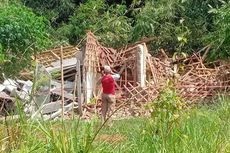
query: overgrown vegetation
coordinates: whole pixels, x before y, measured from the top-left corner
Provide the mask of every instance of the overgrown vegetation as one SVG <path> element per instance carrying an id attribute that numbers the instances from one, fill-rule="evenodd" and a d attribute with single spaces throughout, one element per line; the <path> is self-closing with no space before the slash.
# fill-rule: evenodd
<path id="1" fill-rule="evenodd" d="M 174 84 L 172 81 L 167 81 L 167 83 L 165 87 L 160 93 L 158 98 L 151 103 L 150 103 L 148 107 L 151 111 L 151 117 L 149 127 L 151 130 L 153 135 L 155 135 L 162 138 L 162 145 L 164 149 L 167 144 L 167 140 L 173 129 L 178 126 L 179 123 L 184 110 L 186 109 L 185 104 L 185 103 L 181 97 L 177 94 Z"/>
<path id="2" fill-rule="evenodd" d="M 142 39 L 148 37 L 152 37 L 157 38 L 149 44 L 151 52 L 156 53 L 161 48 L 165 49 L 167 53 L 182 52 L 190 54 L 210 44 L 211 46 L 208 58 L 212 60 L 229 57 L 229 30 L 228 26 L 229 22 L 229 10 L 230 4 L 228 0 L 197 0 L 193 1 L 185 0 L 156 0 L 132 1 L 126 0 L 122 1 L 102 0 L 51 0 L 46 2 L 41 0 L 12 0 L 10 1 L 0 1 L 1 11 L 1 24 L 0 30 L 1 34 L 0 49 L 0 53 L 1 65 L 1 72 L 15 74 L 30 63 L 30 56 L 39 50 L 43 50 L 44 47 L 57 46 L 61 44 L 79 44 L 85 37 L 86 31 L 90 30 L 95 33 L 104 45 L 118 48 Z M 52 40 L 52 44 L 48 45 L 49 40 Z M 10 65 L 7 61 L 11 63 L 16 63 Z M 16 64 L 19 68 L 15 68 Z"/>
<path id="3" fill-rule="evenodd" d="M 230 35 L 230 30 L 229 26 L 230 20 L 230 13 L 229 15 L 230 9 L 230 3 L 223 5 L 223 7 L 216 9 L 214 8 L 210 10 L 210 14 L 211 13 L 215 15 L 214 21 L 213 30 L 212 32 L 208 34 L 208 40 L 212 42 L 211 43 L 214 49 L 213 50 L 212 54 L 210 55 L 212 59 L 221 58 L 221 59 L 225 58 L 224 59 L 228 58 L 230 54 L 229 49 L 230 49 L 228 43 L 229 45 Z"/>
<path id="4" fill-rule="evenodd" d="M 52 121 L 48 122 L 27 120 L 21 113 L 19 120 L 14 120 L 2 121 L 0 124 L 0 148 L 1 152 L 54 152 L 58 153 L 81 152 L 153 152 L 206 152 L 221 152 L 226 153 L 230 151 L 230 106 L 229 99 L 219 97 L 219 99 L 215 104 L 208 106 L 198 106 L 185 111 L 180 110 L 180 119 L 176 121 L 173 127 L 165 131 L 164 125 L 169 124 L 168 120 L 158 120 L 156 124 L 160 123 L 163 126 L 159 126 L 157 132 L 152 121 L 153 118 L 133 118 L 122 120 L 113 121 L 113 127 L 103 127 L 93 142 L 92 141 L 100 124 L 97 118 L 89 122 L 79 121 L 76 117 L 74 120 L 66 121 Z M 163 117 L 159 113 L 158 118 Z M 174 108 L 173 110 L 167 112 L 174 112 Z M 166 132 L 167 136 L 163 134 Z"/>
<path id="5" fill-rule="evenodd" d="M 212 31 L 221 31 L 218 26 L 216 19 L 218 18 L 225 23 L 229 22 L 226 20 L 222 20 L 220 13 L 212 13 L 214 9 L 218 12 L 223 11 L 227 13 L 226 9 L 229 5 L 228 1 L 220 0 L 197 0 L 193 1 L 183 0 L 156 0 L 134 1 L 133 2 L 125 1 L 95 0 L 79 1 L 67 1 L 63 4 L 62 0 L 56 1 L 51 1 L 47 4 L 28 1 L 24 1 L 26 5 L 33 8 L 38 14 L 47 16 L 52 24 L 56 18 L 58 20 L 53 27 L 56 31 L 52 34 L 62 39 L 65 39 L 71 43 L 75 44 L 84 38 L 86 30 L 91 30 L 107 45 L 113 47 L 120 47 L 123 45 L 137 41 L 145 37 L 154 37 L 158 38 L 151 43 L 152 51 L 156 53 L 159 48 L 163 48 L 170 52 L 184 52 L 191 53 L 198 50 L 207 45 L 212 44 L 214 49 L 212 52 L 218 59 L 218 54 L 223 51 L 217 49 L 218 43 L 213 43 L 214 39 L 208 39 L 209 37 L 213 37 L 217 34 Z M 68 10 L 64 16 L 62 10 Z M 225 36 L 222 32 L 221 36 Z M 51 12 L 57 12 L 52 14 Z"/>
<path id="6" fill-rule="evenodd" d="M 31 61 L 31 56 L 37 52 L 42 50 L 49 45 L 49 41 L 48 32 L 49 29 L 48 22 L 45 18 L 37 16 L 29 9 L 25 7 L 20 5 L 16 5 L 12 4 L 13 5 L 6 5 L 0 6 L 0 46 L 1 60 L 0 73 L 4 72 L 5 74 L 9 76 L 17 74 L 21 70 L 29 65 Z"/>

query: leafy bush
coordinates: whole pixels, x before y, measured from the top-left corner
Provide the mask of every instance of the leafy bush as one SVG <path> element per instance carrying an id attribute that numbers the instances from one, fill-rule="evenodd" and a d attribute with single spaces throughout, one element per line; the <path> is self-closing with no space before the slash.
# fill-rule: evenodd
<path id="1" fill-rule="evenodd" d="M 159 97 L 150 104 L 149 107 L 151 111 L 150 129 L 151 129 L 152 134 L 156 136 L 160 136 L 158 137 L 163 140 L 163 144 L 164 143 L 174 127 L 179 123 L 179 119 L 181 118 L 182 109 L 184 108 L 185 104 L 180 96 L 178 96 L 176 90 L 172 81 L 168 81 L 167 85 L 160 93 Z"/>
<path id="2" fill-rule="evenodd" d="M 189 35 L 187 35 L 187 37 L 188 41 L 186 50 L 187 49 L 191 51 L 193 51 L 193 49 L 197 49 L 209 44 L 204 44 L 203 39 L 203 37 L 207 35 L 213 28 L 213 15 L 208 12 L 212 8 L 217 8 L 221 5 L 221 1 L 217 0 L 201 0 L 203 1 L 197 0 L 192 1 L 186 0 L 184 0 L 182 4 L 181 3 L 182 7 L 180 10 L 178 14 L 180 18 L 184 20 L 183 25 L 187 27 L 188 30 L 189 28 Z"/>
<path id="3" fill-rule="evenodd" d="M 0 38 L 1 50 L 6 62 L 1 65 L 0 72 L 3 73 L 3 72 L 7 75 L 15 75 L 22 69 L 29 66 L 31 59 L 31 55 L 32 55 L 48 46 L 50 41 L 48 37 L 49 37 L 48 33 L 49 27 L 49 22 L 42 17 L 37 16 L 29 9 L 23 6 L 17 5 L 8 5 L 0 7 L 0 33 L 1 37 Z"/>

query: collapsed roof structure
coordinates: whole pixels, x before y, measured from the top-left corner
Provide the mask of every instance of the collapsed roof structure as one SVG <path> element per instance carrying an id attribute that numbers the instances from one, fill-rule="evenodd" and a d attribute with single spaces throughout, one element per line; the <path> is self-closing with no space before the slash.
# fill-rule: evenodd
<path id="1" fill-rule="evenodd" d="M 161 50 L 162 57 L 159 58 L 151 56 L 144 41 L 119 49 L 108 48 L 101 45 L 97 40 L 93 33 L 88 32 L 84 47 L 80 49 L 74 46 L 69 46 L 61 47 L 45 51 L 38 54 L 34 58 L 38 64 L 34 84 L 43 87 L 35 88 L 36 92 L 32 92 L 36 99 L 30 100 L 38 107 L 28 110 L 37 116 L 38 112 L 49 119 L 61 115 L 60 107 L 65 107 L 64 111 L 68 111 L 76 107 L 83 107 L 83 111 L 88 112 L 99 112 L 101 87 L 95 84 L 101 75 L 101 69 L 104 65 L 108 65 L 116 72 L 121 72 L 121 77 L 116 83 L 117 95 L 117 106 L 122 103 L 128 103 L 120 116 L 135 115 L 139 115 L 143 114 L 140 109 L 145 103 L 153 101 L 158 97 L 161 90 L 166 84 L 167 79 L 174 80 L 175 88 L 180 96 L 190 103 L 195 102 L 208 97 L 212 97 L 220 93 L 229 94 L 230 76 L 230 64 L 209 65 L 205 64 L 204 59 L 199 52 L 189 57 L 169 58 L 163 50 Z M 24 98 L 21 96 L 22 90 L 18 90 L 18 84 L 14 81 L 15 88 L 8 90 L 9 86 L 5 86 L 1 88 L 0 97 L 2 103 L 0 106 L 1 109 L 6 108 L 6 104 L 14 101 L 14 97 L 19 97 L 24 101 L 28 101 L 28 97 Z M 29 84 L 19 80 L 24 87 Z M 32 90 L 27 90 L 29 96 Z M 97 102 L 92 104 L 92 100 Z M 129 111 L 132 107 L 132 113 Z M 61 106 L 61 102 L 65 103 Z M 30 89 L 32 86 L 30 82 Z M 38 101 L 40 101 L 38 106 Z"/>

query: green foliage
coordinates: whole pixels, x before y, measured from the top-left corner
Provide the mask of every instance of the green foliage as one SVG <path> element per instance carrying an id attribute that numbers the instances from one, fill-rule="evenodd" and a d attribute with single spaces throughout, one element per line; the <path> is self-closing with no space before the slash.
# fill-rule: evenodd
<path id="1" fill-rule="evenodd" d="M 30 65 L 31 55 L 39 51 L 44 49 L 50 42 L 48 38 L 49 22 L 42 17 L 38 17 L 29 9 L 23 6 L 17 5 L 8 5 L 0 8 L 0 33 L 1 37 L 0 38 L 1 50 L 4 57 L 7 62 L 5 62 L 1 65 L 0 72 L 4 72 L 7 75 L 15 75 L 22 69 Z"/>
<path id="2" fill-rule="evenodd" d="M 92 149 L 90 145 L 89 146 L 93 137 L 95 133 L 95 127 L 98 126 L 98 122 L 94 121 L 88 122 L 80 121 L 79 118 L 74 120 L 68 121 L 46 121 L 41 120 L 33 121 L 29 119 L 24 116 L 20 116 L 19 120 L 8 120 L 3 123 L 5 124 L 0 124 L 0 139 L 1 145 L 0 152 L 41 152 L 60 153 L 81 152 L 85 152 L 95 150 L 99 151 L 94 145 Z"/>
<path id="3" fill-rule="evenodd" d="M 220 58 L 225 59 L 229 57 L 230 55 L 230 44 L 229 46 L 230 40 L 230 26 L 229 28 L 230 20 L 230 3 L 225 3 L 222 5 L 224 6 L 217 9 L 215 9 L 213 8 L 210 12 L 210 13 L 215 15 L 214 25 L 214 29 L 213 32 L 209 33 L 205 40 L 210 43 L 212 43 L 211 44 L 213 48 L 211 52 L 210 57 L 212 59 L 218 59 Z"/>
<path id="4" fill-rule="evenodd" d="M 46 1 L 42 0 L 21 0 L 23 4 L 24 4 L 28 7 L 32 8 L 35 13 L 40 15 L 43 16 L 49 20 L 54 27 L 60 26 L 58 25 L 63 23 L 62 22 L 66 23 L 71 15 L 74 13 L 75 4 L 73 0 L 50 0 Z"/>
<path id="5" fill-rule="evenodd" d="M 0 63 L 1 65 L 4 61 L 4 54 L 1 52 L 3 52 L 3 48 L 1 44 L 0 45 Z"/>
<path id="6" fill-rule="evenodd" d="M 229 21 L 223 20 L 221 16 L 228 16 L 228 5 L 227 0 L 196 0 L 192 1 L 188 0 L 147 0 L 143 1 L 137 0 L 131 1 L 122 1 L 92 0 L 80 1 L 82 0 L 52 0 L 48 1 L 40 0 L 21 0 L 22 3 L 31 8 L 37 14 L 43 16 L 50 21 L 53 29 L 50 29 L 51 34 L 54 41 L 53 46 L 70 43 L 73 44 L 78 44 L 85 36 L 86 31 L 90 30 L 96 34 L 100 40 L 105 45 L 113 47 L 120 47 L 129 43 L 137 41 L 145 37 L 158 37 L 150 45 L 153 52 L 157 52 L 159 48 L 163 48 L 170 53 L 179 52 L 191 53 L 212 43 L 213 49 L 211 56 L 216 58 L 223 57 L 228 57 L 228 44 L 227 39 L 225 36 L 227 32 L 226 26 L 224 26 Z M 210 9 L 214 11 L 216 13 L 210 13 Z M 13 0 L 13 2 L 17 2 L 17 0 Z"/>
<path id="7" fill-rule="evenodd" d="M 188 37 L 187 35 L 188 41 L 188 49 L 197 49 L 203 46 L 203 37 L 211 31 L 213 27 L 213 17 L 209 12 L 210 9 L 219 7 L 221 4 L 221 2 L 217 0 L 193 0 L 195 1 L 184 0 L 184 2 L 182 4 L 183 8 L 181 10 L 179 14 L 180 18 L 184 20 L 183 25 L 190 31 Z"/>
<path id="8" fill-rule="evenodd" d="M 162 122 L 174 121 L 176 115 L 177 116 L 178 116 L 180 112 L 184 107 L 184 103 L 181 97 L 179 97 L 172 81 L 168 81 L 167 84 L 164 89 L 160 92 L 159 97 L 150 104 L 150 106 L 152 110 L 151 116 L 154 121 L 157 120 L 158 122 L 158 120 Z"/>
<path id="9" fill-rule="evenodd" d="M 115 47 L 120 47 L 125 45 L 131 40 L 131 36 L 130 33 L 132 28 L 131 25 L 131 20 L 125 16 L 124 15 L 126 8 L 124 5 L 115 5 L 117 6 L 113 6 L 109 7 L 108 11 L 105 13 L 102 22 L 99 23 L 98 27 L 101 27 L 99 28 L 97 33 L 98 33 L 101 39 L 101 41 L 110 46 Z"/>
<path id="10" fill-rule="evenodd" d="M 95 31 L 96 29 L 96 25 L 97 23 L 102 21 L 102 16 L 101 14 L 105 11 L 106 7 L 106 5 L 104 2 L 104 0 L 98 0 L 94 1 L 88 1 L 85 3 L 80 5 L 75 12 L 74 16 L 71 17 L 71 21 L 72 29 L 71 27 L 72 34 L 71 38 L 75 39 L 71 41 L 73 41 L 80 40 L 85 34 L 86 30 L 90 30 Z"/>
<path id="11" fill-rule="evenodd" d="M 70 38 L 70 42 L 74 43 L 78 40 L 80 40 L 84 37 L 87 30 L 91 30 L 93 32 L 97 35 L 98 35 L 101 40 L 101 41 L 110 46 L 115 47 L 127 44 L 130 38 L 129 36 L 131 28 L 131 24 L 129 19 L 124 15 L 126 8 L 124 5 L 118 5 L 108 6 L 105 2 L 104 0 L 99 0 L 91 1 L 93 0 L 88 0 L 87 2 L 82 4 L 76 9 L 75 14 L 75 15 L 71 17 L 70 36 L 67 36 Z"/>
<path id="12" fill-rule="evenodd" d="M 183 52 L 192 53 L 193 51 L 203 47 L 207 43 L 203 41 L 206 36 L 209 32 L 213 30 L 214 26 L 213 21 L 214 16 L 208 12 L 212 8 L 219 8 L 224 1 L 210 0 L 196 0 L 192 1 L 186 0 L 181 1 L 179 0 L 161 0 L 159 1 L 155 0 L 152 1 L 147 1 L 144 7 L 140 8 L 140 12 L 135 16 L 135 21 L 133 33 L 133 40 L 138 40 L 142 37 L 158 37 L 158 40 L 152 43 L 152 48 L 155 52 L 160 48 L 164 48 L 169 51 L 175 52 Z"/>
<path id="13" fill-rule="evenodd" d="M 159 97 L 149 105 L 151 112 L 150 128 L 153 134 L 160 137 L 163 141 L 163 145 L 165 146 L 167 137 L 171 134 L 173 128 L 175 128 L 177 124 L 178 124 L 182 114 L 182 109 L 184 108 L 185 104 L 181 97 L 178 96 L 176 90 L 172 81 L 168 81 L 167 85 L 160 93 Z"/>
<path id="14" fill-rule="evenodd" d="M 68 38 L 65 36 L 69 36 L 70 31 L 69 28 L 69 24 L 68 24 L 70 16 L 72 16 L 74 12 L 76 6 L 76 2 L 73 0 L 50 0 L 46 1 L 42 0 L 21 0 L 23 4 L 25 4 L 27 7 L 32 8 L 33 12 L 38 15 L 41 16 L 45 17 L 46 19 L 50 21 L 52 28 L 50 31 L 52 38 L 53 43 L 51 47 L 54 47 L 68 44 L 69 42 Z"/>
<path id="15" fill-rule="evenodd" d="M 160 47 L 165 48 L 176 47 L 177 37 L 178 30 L 176 28 L 176 20 L 179 21 L 177 18 L 176 14 L 178 10 L 180 4 L 179 0 L 164 0 L 158 1 L 155 0 L 151 1 L 147 1 L 145 5 L 135 17 L 135 22 L 133 32 L 133 40 L 136 41 L 140 39 L 142 37 L 159 37 L 159 38 L 155 43 L 154 41 L 153 48 L 154 50 L 159 48 Z"/>

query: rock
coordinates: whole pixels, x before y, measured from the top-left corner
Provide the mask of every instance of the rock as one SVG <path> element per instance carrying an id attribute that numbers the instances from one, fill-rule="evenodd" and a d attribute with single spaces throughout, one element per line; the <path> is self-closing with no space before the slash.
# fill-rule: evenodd
<path id="1" fill-rule="evenodd" d="M 13 80 L 11 79 L 6 79 L 3 84 L 4 85 L 6 90 L 10 92 L 11 92 L 15 89 L 17 89 L 18 84 Z"/>

